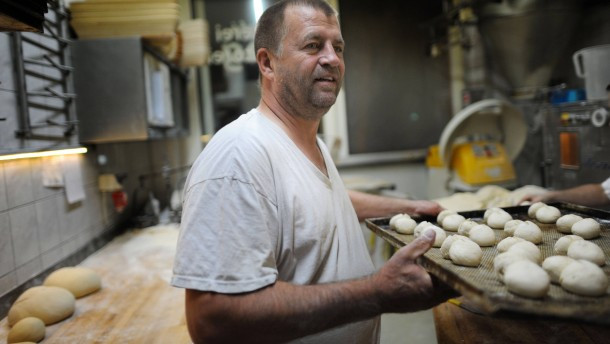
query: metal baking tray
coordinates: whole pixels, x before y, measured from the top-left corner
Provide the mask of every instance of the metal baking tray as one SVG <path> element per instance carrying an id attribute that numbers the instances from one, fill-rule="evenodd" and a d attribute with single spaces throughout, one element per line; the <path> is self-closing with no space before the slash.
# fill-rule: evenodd
<path id="1" fill-rule="evenodd" d="M 599 297 L 578 296 L 567 291 L 553 283 L 546 297 L 539 299 L 526 298 L 510 293 L 493 269 L 493 258 L 498 254 L 497 247 L 482 247 L 483 255 L 481 264 L 477 267 L 467 267 L 455 265 L 449 260 L 442 257 L 439 248 L 432 248 L 417 261 L 425 269 L 458 291 L 481 312 L 490 314 L 502 311 L 527 313 L 531 314 L 583 320 L 600 323 L 610 324 L 610 294 Z M 566 203 L 548 203 L 559 209 L 563 215 L 571 213 L 597 220 L 601 225 L 601 237 L 590 240 L 600 246 L 606 255 L 606 265 L 601 268 L 610 276 L 610 212 Z M 554 255 L 553 247 L 558 238 L 566 234 L 558 232 L 554 224 L 542 224 L 528 217 L 527 212 L 528 206 L 502 207 L 515 219 L 534 221 L 543 231 L 543 243 L 538 245 L 544 258 Z M 414 236 L 400 234 L 389 228 L 390 217 L 365 219 L 367 227 L 395 247 L 399 248 L 414 240 Z M 477 222 L 483 223 L 484 210 L 458 212 L 458 213 Z M 423 216 L 414 218 L 418 223 L 425 220 L 436 224 L 436 217 Z M 508 236 L 502 230 L 494 230 L 498 241 Z M 455 233 L 445 231 L 449 236 Z"/>

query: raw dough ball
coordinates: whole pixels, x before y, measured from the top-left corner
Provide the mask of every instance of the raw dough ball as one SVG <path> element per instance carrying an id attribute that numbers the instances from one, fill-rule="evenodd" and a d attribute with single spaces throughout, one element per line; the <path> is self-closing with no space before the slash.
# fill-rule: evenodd
<path id="1" fill-rule="evenodd" d="M 38 342 L 42 340 L 45 336 L 45 325 L 43 321 L 37 318 L 33 317 L 26 317 L 17 322 L 10 330 L 7 337 L 7 343 L 30 342 Z"/>
<path id="2" fill-rule="evenodd" d="M 512 245 L 506 252 L 511 252 L 525 256 L 529 260 L 538 264 L 542 261 L 542 256 L 541 252 L 537 246 L 531 242 L 527 241 L 519 242 Z"/>
<path id="3" fill-rule="evenodd" d="M 524 221 L 516 219 L 512 220 L 510 220 L 506 222 L 504 226 L 504 230 L 509 236 L 513 236 L 516 229 L 520 224 L 524 223 Z"/>
<path id="4" fill-rule="evenodd" d="M 483 224 L 478 224 L 472 228 L 469 232 L 469 238 L 476 243 L 481 246 L 492 246 L 495 244 L 496 240 L 495 234 L 492 229 L 488 226 Z"/>
<path id="5" fill-rule="evenodd" d="M 569 246 L 567 252 L 568 257 L 576 259 L 583 259 L 594 263 L 601 266 L 605 265 L 605 255 L 602 249 L 597 245 L 595 243 L 584 240 L 574 240 Z"/>
<path id="6" fill-rule="evenodd" d="M 8 312 L 8 321 L 10 326 L 12 326 L 22 319 L 28 317 L 34 317 L 38 318 L 48 325 L 58 322 L 72 315 L 75 308 L 75 299 L 72 293 L 63 288 L 51 286 L 37 286 L 29 289 L 19 296 Z"/>
<path id="7" fill-rule="evenodd" d="M 415 228 L 417 224 L 416 221 L 409 217 L 401 217 L 396 220 L 394 225 L 395 227 L 396 232 L 403 234 L 413 234 Z"/>
<path id="8" fill-rule="evenodd" d="M 514 236 L 522 238 L 535 244 L 538 244 L 542 242 L 542 232 L 540 228 L 534 223 L 530 221 L 526 221 L 521 224 L 515 229 Z"/>
<path id="9" fill-rule="evenodd" d="M 505 210 L 501 210 L 503 209 L 496 207 L 492 207 L 494 208 L 490 208 L 485 211 L 484 214 L 483 218 L 486 224 L 490 215 L 496 212 L 502 212 Z"/>
<path id="10" fill-rule="evenodd" d="M 581 237 L 576 235 L 567 235 L 558 239 L 554 246 L 554 252 L 559 255 L 566 255 L 569 247 L 572 242 L 576 240 L 585 240 Z"/>
<path id="11" fill-rule="evenodd" d="M 590 218 L 586 218 L 573 224 L 571 229 L 573 234 L 578 235 L 586 239 L 590 239 L 595 238 L 599 236 L 601 232 L 600 224 L 595 220 Z"/>
<path id="12" fill-rule="evenodd" d="M 475 226 L 479 224 L 473 220 L 467 219 L 460 224 L 458 228 L 458 233 L 459 235 L 468 236 L 469 234 L 470 229 Z"/>
<path id="13" fill-rule="evenodd" d="M 437 223 L 441 226 L 445 217 L 452 214 L 456 214 L 458 212 L 451 210 L 446 209 L 442 211 L 437 215 Z"/>
<path id="14" fill-rule="evenodd" d="M 563 270 L 560 276 L 560 283 L 563 288 L 575 294 L 590 296 L 600 296 L 606 294 L 608 286 L 608 278 L 602 269 L 590 262 L 585 260 L 578 260 L 571 263 L 565 268 Z"/>
<path id="15" fill-rule="evenodd" d="M 557 255 L 558 256 L 552 256 L 548 257 L 543 261 L 542 268 L 548 273 L 550 277 L 552 282 L 559 284 L 560 275 L 564 268 L 568 266 L 568 265 L 576 260 L 569 257 Z"/>
<path id="16" fill-rule="evenodd" d="M 517 261 L 524 260 L 528 260 L 527 256 L 514 252 L 510 252 L 506 251 L 497 255 L 494 259 L 493 262 L 494 267 L 494 271 L 500 275 L 503 275 L 506 267 L 513 263 Z"/>
<path id="17" fill-rule="evenodd" d="M 499 242 L 497 245 L 497 248 L 500 253 L 505 252 L 513 245 L 519 242 L 524 242 L 525 240 L 521 238 L 517 237 L 507 237 Z"/>
<path id="18" fill-rule="evenodd" d="M 411 217 L 407 214 L 397 214 L 393 216 L 392 216 L 389 222 L 389 225 L 391 229 L 396 229 L 395 224 L 395 223 L 397 219 L 405 217 L 409 218 Z"/>
<path id="19" fill-rule="evenodd" d="M 433 244 L 433 247 L 437 247 L 437 248 L 441 247 L 442 243 L 446 239 L 446 235 L 445 231 L 441 228 L 437 226 L 433 225 L 430 226 L 426 227 L 425 227 L 424 231 L 429 229 L 433 229 L 436 233 L 435 240 Z"/>
<path id="20" fill-rule="evenodd" d="M 54 286 L 64 288 L 71 292 L 76 298 L 79 298 L 99 290 L 101 287 L 101 280 L 98 274 L 94 270 L 83 267 L 64 267 L 66 268 L 61 268 L 51 273 L 44 281 L 43 285 L 48 286 Z"/>
<path id="21" fill-rule="evenodd" d="M 465 221 L 465 219 L 462 215 L 456 214 L 448 214 L 443 220 L 442 225 L 445 230 L 454 232 L 457 231 L 457 230 L 461 223 Z"/>
<path id="22" fill-rule="evenodd" d="M 549 224 L 554 223 L 561 217 L 561 213 L 558 208 L 551 206 L 546 206 L 539 208 L 536 212 L 536 219 L 541 222 Z"/>
<path id="23" fill-rule="evenodd" d="M 487 220 L 487 223 L 491 228 L 502 229 L 508 221 L 512 220 L 512 216 L 508 213 L 502 210 L 503 211 L 497 211 L 490 214 Z"/>
<path id="24" fill-rule="evenodd" d="M 550 279 L 546 271 L 536 264 L 527 260 L 523 260 L 512 263 L 506 267 L 503 280 L 509 291 L 516 294 L 527 297 L 536 298 L 544 297 L 548 292 L 550 285 Z"/>
<path id="25" fill-rule="evenodd" d="M 544 206 L 546 206 L 546 204 L 541 202 L 537 202 L 533 204 L 528 208 L 528 216 L 531 218 L 536 218 L 536 213 L 538 209 Z"/>
<path id="26" fill-rule="evenodd" d="M 583 219 L 579 216 L 574 214 L 568 214 L 560 217 L 556 222 L 557 230 L 562 233 L 565 233 L 570 234 L 571 232 L 571 228 L 573 224 Z"/>
<path id="27" fill-rule="evenodd" d="M 449 255 L 453 263 L 458 265 L 471 266 L 475 267 L 479 265 L 481 261 L 482 257 L 482 251 L 478 244 L 470 240 L 455 240 L 450 247 L 449 251 Z"/>
<path id="28" fill-rule="evenodd" d="M 440 251 L 444 259 L 450 259 L 449 253 L 450 247 L 453 243 L 454 241 L 459 240 L 471 240 L 466 237 L 461 235 L 451 235 L 446 238 L 440 248 Z"/>
<path id="29" fill-rule="evenodd" d="M 424 229 L 430 226 L 433 226 L 433 224 L 427 221 L 422 221 L 415 227 L 414 231 L 414 235 L 416 238 L 419 237 Z"/>

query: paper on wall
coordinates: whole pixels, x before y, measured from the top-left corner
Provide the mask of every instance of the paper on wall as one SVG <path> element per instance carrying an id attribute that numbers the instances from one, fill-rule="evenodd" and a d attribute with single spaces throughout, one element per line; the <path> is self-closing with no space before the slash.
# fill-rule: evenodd
<path id="1" fill-rule="evenodd" d="M 43 158 L 44 169 L 43 167 L 42 172 L 42 178 L 43 186 L 51 188 L 56 188 L 64 186 L 63 175 L 62 167 L 58 160 L 54 157 Z"/>
<path id="2" fill-rule="evenodd" d="M 78 158 L 74 156 L 64 156 L 62 160 L 62 168 L 66 194 L 67 201 L 70 205 L 76 203 L 85 199 L 85 195 L 82 176 L 82 173 Z"/>

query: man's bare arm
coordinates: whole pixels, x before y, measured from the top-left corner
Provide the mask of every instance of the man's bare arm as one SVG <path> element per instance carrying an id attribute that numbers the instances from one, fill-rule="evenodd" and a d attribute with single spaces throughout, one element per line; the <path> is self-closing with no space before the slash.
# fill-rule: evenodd
<path id="1" fill-rule="evenodd" d="M 361 221 L 366 218 L 387 216 L 392 214 L 405 213 L 412 215 L 436 215 L 443 209 L 439 204 L 431 201 L 421 200 L 411 200 L 374 195 L 352 190 L 347 190 L 359 220 Z"/>
<path id="2" fill-rule="evenodd" d="M 563 190 L 551 191 L 537 195 L 527 195 L 520 201 L 541 202 L 564 202 L 573 203 L 585 206 L 600 206 L 610 204 L 610 200 L 605 194 L 601 184 L 585 184 L 572 188 Z"/>
<path id="3" fill-rule="evenodd" d="M 272 285 L 253 292 L 241 294 L 224 294 L 186 290 L 186 306 L 187 322 L 190 334 L 195 343 L 262 342 L 267 343 L 282 342 L 312 334 L 344 324 L 370 318 L 386 312 L 401 312 L 414 311 L 429 308 L 445 300 L 453 295 L 453 291 L 437 281 L 414 261 L 430 248 L 434 239 L 434 233 L 429 236 L 423 235 L 412 243 L 399 250 L 384 266 L 379 272 L 371 276 L 351 281 L 317 285 L 299 286 L 279 281 Z"/>

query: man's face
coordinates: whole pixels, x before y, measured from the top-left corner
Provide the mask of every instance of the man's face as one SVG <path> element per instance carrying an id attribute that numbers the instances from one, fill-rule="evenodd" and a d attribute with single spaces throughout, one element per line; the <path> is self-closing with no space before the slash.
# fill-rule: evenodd
<path id="1" fill-rule="evenodd" d="M 328 17 L 321 11 L 309 7 L 291 6 L 286 9 L 285 17 L 286 34 L 282 41 L 281 51 L 275 69 L 276 80 L 275 85 L 278 97 L 283 106 L 287 107 L 289 111 L 298 116 L 308 119 L 320 119 L 335 102 L 341 86 L 345 69 L 343 55 L 344 44 L 336 16 Z"/>

